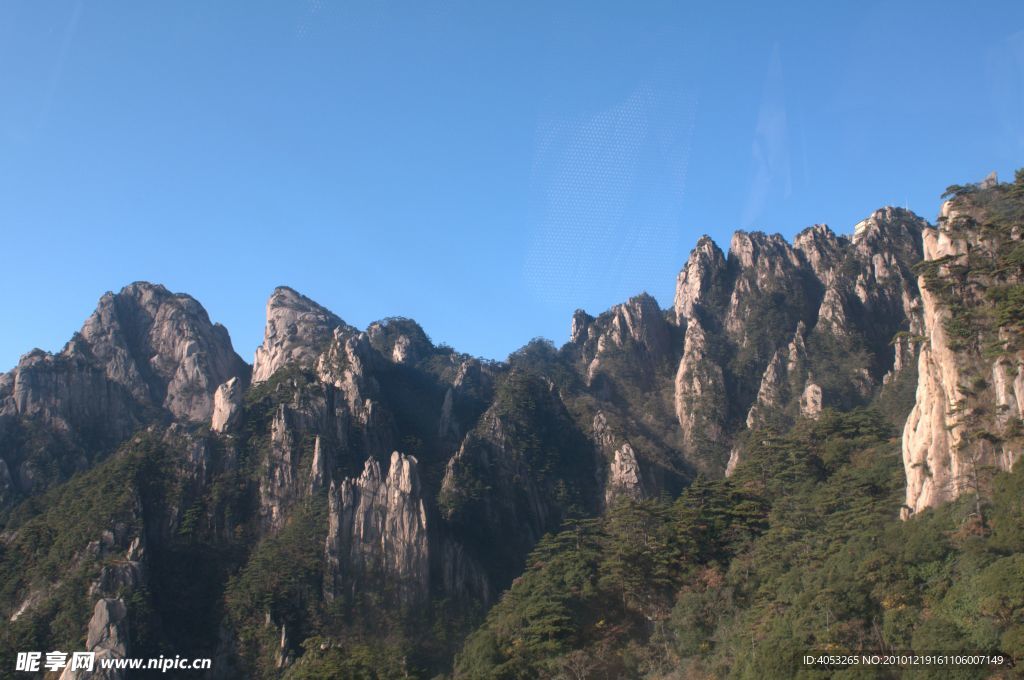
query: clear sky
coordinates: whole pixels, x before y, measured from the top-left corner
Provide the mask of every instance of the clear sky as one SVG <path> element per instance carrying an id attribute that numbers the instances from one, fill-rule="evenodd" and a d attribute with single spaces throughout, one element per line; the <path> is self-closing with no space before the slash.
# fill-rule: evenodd
<path id="1" fill-rule="evenodd" d="M 1024 2 L 697 2 L 308 0 L 297 2 L 7 2 L 0 3 L 0 278 L 3 289 L 0 371 L 34 346 L 57 352 L 93 309 L 99 296 L 136 280 L 151 280 L 196 297 L 231 333 L 237 351 L 249 361 L 262 338 L 265 299 L 276 285 L 289 284 L 359 326 L 389 315 L 413 316 L 435 340 L 484 357 L 501 358 L 536 335 L 564 343 L 575 307 L 597 313 L 645 289 L 670 306 L 675 277 L 699 234 L 709 233 L 724 247 L 737 227 L 792 234 L 817 221 L 849 234 L 855 222 L 885 204 L 905 205 L 932 219 L 945 186 L 1024 166 Z"/>

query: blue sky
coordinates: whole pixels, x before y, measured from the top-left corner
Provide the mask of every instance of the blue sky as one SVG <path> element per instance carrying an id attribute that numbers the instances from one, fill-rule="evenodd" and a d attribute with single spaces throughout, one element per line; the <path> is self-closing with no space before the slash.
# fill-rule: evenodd
<path id="1" fill-rule="evenodd" d="M 878 206 L 898 203 L 933 219 L 944 186 L 1024 166 L 1024 2 L 989 2 L 976 12 L 962 2 L 773 3 L 356 1 L 298 2 L 0 2 L 0 279 L 3 289 L 0 371 L 34 346 L 58 351 L 106 292 L 143 278 L 195 296 L 231 332 L 237 352 L 249 360 L 262 338 L 265 299 L 276 285 L 291 285 L 360 327 L 390 314 L 417 318 L 434 340 L 483 357 L 501 358 L 536 335 L 564 343 L 575 307 L 596 313 L 645 289 L 668 307 L 677 273 L 699 234 L 709 233 L 724 247 L 737 227 L 792 234 L 819 221 L 843 233 Z"/>

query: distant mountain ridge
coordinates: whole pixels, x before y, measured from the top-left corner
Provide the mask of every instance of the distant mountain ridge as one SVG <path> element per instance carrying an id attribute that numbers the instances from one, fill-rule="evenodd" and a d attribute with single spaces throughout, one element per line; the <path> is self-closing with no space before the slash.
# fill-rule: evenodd
<path id="1" fill-rule="evenodd" d="M 735 471 L 762 436 L 831 410 L 879 404 L 901 426 L 913 408 L 904 442 L 908 486 L 906 516 L 955 497 L 970 485 L 959 442 L 975 440 L 947 427 L 943 402 L 966 373 L 952 357 L 936 298 L 920 285 L 955 266 L 952 259 L 985 249 L 998 259 L 1020 240 L 1020 229 L 979 239 L 980 212 L 959 207 L 967 192 L 943 209 L 938 230 L 906 209 L 887 207 L 870 214 L 847 238 L 815 224 L 789 242 L 775 234 L 736 232 L 726 253 L 703 236 L 678 274 L 673 307 L 664 310 L 645 293 L 596 316 L 576 311 L 569 342 L 559 349 L 538 340 L 499 362 L 486 362 L 434 344 L 416 321 L 386 318 L 362 331 L 289 287 L 277 288 L 268 299 L 266 331 L 251 367 L 235 353 L 227 332 L 194 299 L 142 281 L 103 296 L 95 312 L 58 355 L 33 350 L 0 379 L 0 499 L 9 551 L 23 527 L 63 512 L 59 498 L 70 479 L 98 479 L 133 460 L 123 505 L 100 510 L 94 520 L 112 527 L 55 560 L 64 566 L 42 570 L 37 556 L 18 557 L 21 576 L 5 584 L 0 605 L 12 623 L 53 616 L 46 590 L 87 583 L 75 596 L 89 605 L 70 617 L 85 630 L 82 612 L 105 601 L 100 617 L 125 606 L 146 635 L 133 644 L 126 627 L 119 640 L 130 650 L 178 649 L 185 639 L 219 659 L 220 673 L 283 674 L 303 653 L 303 642 L 379 612 L 425 625 L 450 617 L 472 623 L 523 570 L 526 557 L 542 536 L 571 519 L 598 516 L 618 500 L 676 496 L 698 476 L 720 478 Z M 167 602 L 178 560 L 200 545 L 218 546 L 210 583 L 192 631 Z M 1012 337 L 1002 345 L 983 390 L 992 390 L 1004 431 L 1024 415 L 1024 360 Z M 986 463 L 1009 469 L 1020 449 L 1001 429 L 1001 441 L 978 450 Z M 424 667 L 441 668 L 459 640 L 435 643 L 420 638 L 415 651 Z M 302 577 L 276 586 L 264 569 L 268 554 L 285 554 Z M 942 269 L 921 270 L 921 260 L 940 261 Z"/>

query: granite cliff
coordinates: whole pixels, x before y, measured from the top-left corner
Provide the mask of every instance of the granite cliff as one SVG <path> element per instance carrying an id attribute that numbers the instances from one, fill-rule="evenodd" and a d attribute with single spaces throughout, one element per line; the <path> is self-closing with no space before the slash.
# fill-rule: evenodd
<path id="1" fill-rule="evenodd" d="M 918 367 L 919 379 L 914 406 L 903 432 L 903 456 L 908 480 L 904 518 L 953 499 L 966 492 L 974 492 L 980 519 L 985 519 L 981 502 L 988 492 L 986 480 L 994 470 L 1010 470 L 1021 455 L 1024 408 L 1024 350 L 1018 304 L 1024 279 L 1021 264 L 1024 199 L 1018 184 L 999 184 L 993 176 L 979 185 L 951 188 L 953 197 L 943 204 L 937 226 L 924 231 L 924 260 L 919 266 L 924 316 Z"/>

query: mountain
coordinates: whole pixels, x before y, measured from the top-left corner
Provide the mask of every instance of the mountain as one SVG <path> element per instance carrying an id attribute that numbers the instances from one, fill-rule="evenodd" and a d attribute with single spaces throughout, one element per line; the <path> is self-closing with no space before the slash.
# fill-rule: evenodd
<path id="1" fill-rule="evenodd" d="M 0 376 L 0 494 L 4 504 L 39 491 L 77 471 L 81 471 L 139 427 L 151 423 L 193 423 L 209 421 L 213 410 L 215 389 L 232 378 L 247 384 L 251 370 L 233 350 L 226 328 L 212 323 L 200 303 L 188 296 L 172 294 L 162 286 L 139 282 L 103 296 L 94 312 L 58 355 L 35 350 L 23 356 L 14 370 Z"/>
<path id="2" fill-rule="evenodd" d="M 58 355 L 33 350 L 0 379 L 0 604 L 9 623 L 3 654 L 29 649 L 89 649 L 112 656 L 211 656 L 214 677 L 427 677 L 454 671 L 458 677 L 536 677 L 600 658 L 584 672 L 655 677 L 651 665 L 624 663 L 629 648 L 650 656 L 675 616 L 698 625 L 673 603 L 761 557 L 777 560 L 794 516 L 843 527 L 833 539 L 850 538 L 850 521 L 888 527 L 902 513 L 914 527 L 929 525 L 930 509 L 969 495 L 987 541 L 1007 511 L 993 493 L 1018 456 L 1024 381 L 1020 346 L 1022 181 L 956 187 L 935 228 L 903 208 L 878 209 L 844 237 L 816 224 L 788 242 L 777 234 L 736 232 L 726 252 L 703 236 L 680 271 L 671 309 L 643 293 L 596 316 L 577 310 L 563 348 L 537 339 L 498 363 L 436 345 L 414 320 L 390 317 L 361 330 L 291 288 L 277 288 L 267 302 L 265 335 L 251 368 L 234 352 L 228 334 L 192 298 L 141 282 L 101 297 L 97 310 Z M 728 674 L 746 659 L 719 659 L 713 674 Z M 857 508 L 842 523 L 832 502 Z M 903 427 L 902 466 L 892 434 Z"/>
<path id="3" fill-rule="evenodd" d="M 744 424 L 751 430 L 734 438 L 728 478 L 701 474 L 676 498 L 621 498 L 598 517 L 572 520 L 537 544 L 520 575 L 456 654 L 454 678 L 683 678 L 902 677 L 1015 678 L 1024 659 L 1024 474 L 1017 464 L 1024 441 L 1021 414 L 1024 313 L 1024 174 L 1022 169 L 1010 185 L 994 180 L 949 188 L 936 227 L 923 226 L 919 238 L 892 242 L 883 252 L 846 251 L 857 268 L 831 269 L 835 258 L 817 260 L 816 272 L 834 272 L 821 299 L 816 326 L 802 325 L 791 342 L 774 353 Z M 691 300 L 736 299 L 721 274 L 727 261 L 708 240 L 700 243 L 679 281 L 698 282 L 677 298 L 677 310 L 696 316 Z M 990 657 L 922 668 L 912 663 L 872 664 L 862 660 L 929 650 L 977 651 Z M 709 338 L 704 323 L 695 346 L 708 354 L 748 332 L 760 310 L 749 306 L 730 327 L 739 333 Z M 856 226 L 852 241 L 870 249 L 887 210 Z M 689 372 L 726 385 L 736 363 L 717 362 Z M 719 435 L 728 430 L 727 398 L 700 417 Z M 908 273 L 900 242 L 924 256 Z M 819 409 L 819 396 L 843 394 L 852 401 Z M 761 280 L 772 286 L 785 279 L 783 263 Z M 873 397 L 855 405 L 863 385 L 873 385 Z M 788 424 L 778 419 L 778 405 L 789 402 Z M 872 290 L 870 279 L 900 283 Z M 809 234 L 829 244 L 828 233 L 816 229 Z M 685 410 L 705 404 L 706 389 Z M 881 342 L 893 329 L 888 357 Z M 890 357 L 889 366 L 864 360 Z M 881 388 L 869 380 L 882 373 Z M 791 288 L 788 299 L 802 301 Z"/>

